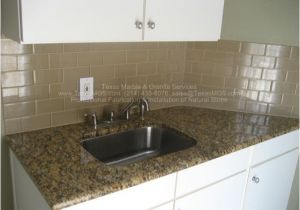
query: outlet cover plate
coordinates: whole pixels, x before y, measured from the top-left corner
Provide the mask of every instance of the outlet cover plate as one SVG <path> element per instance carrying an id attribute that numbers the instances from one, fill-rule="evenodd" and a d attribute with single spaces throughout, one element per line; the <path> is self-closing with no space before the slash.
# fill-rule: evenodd
<path id="1" fill-rule="evenodd" d="M 80 78 L 80 101 L 84 101 L 93 100 L 94 96 L 94 78 L 92 77 L 89 77 L 85 78 Z"/>

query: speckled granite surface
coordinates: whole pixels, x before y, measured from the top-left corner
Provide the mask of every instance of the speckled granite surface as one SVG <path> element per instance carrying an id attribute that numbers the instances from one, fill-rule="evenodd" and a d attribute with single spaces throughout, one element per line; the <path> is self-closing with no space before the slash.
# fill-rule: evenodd
<path id="1" fill-rule="evenodd" d="M 108 128 L 103 127 L 98 130 L 97 134 L 90 128 L 82 124 L 72 125 L 6 136 L 7 142 L 22 164 L 50 206 L 56 210 L 132 186 L 189 167 L 257 143 L 288 132 L 297 129 L 299 125 L 298 119 L 249 114 L 216 110 L 187 107 L 175 107 L 153 111 L 147 113 L 145 121 L 133 120 L 125 123 L 117 123 Z M 152 124 L 157 125 L 165 125 L 180 131 L 197 140 L 197 145 L 189 149 L 163 156 L 123 166 L 107 166 L 95 159 L 80 146 L 80 141 L 83 136 L 103 135 Z"/>

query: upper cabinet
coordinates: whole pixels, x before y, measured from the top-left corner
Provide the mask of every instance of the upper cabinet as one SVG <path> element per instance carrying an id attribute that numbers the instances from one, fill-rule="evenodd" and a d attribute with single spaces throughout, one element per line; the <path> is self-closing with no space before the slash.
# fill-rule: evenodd
<path id="1" fill-rule="evenodd" d="M 6 36 L 24 44 L 39 43 L 63 43 L 86 42 L 124 42 L 147 41 L 209 41 L 218 40 L 220 37 L 224 0 L 129 0 L 111 0 L 109 1 L 99 0 L 4 0 L 2 8 L 3 14 L 3 31 Z"/>
<path id="2" fill-rule="evenodd" d="M 149 41 L 215 41 L 220 38 L 224 0 L 146 0 L 145 21 L 145 33 L 144 40 Z"/>

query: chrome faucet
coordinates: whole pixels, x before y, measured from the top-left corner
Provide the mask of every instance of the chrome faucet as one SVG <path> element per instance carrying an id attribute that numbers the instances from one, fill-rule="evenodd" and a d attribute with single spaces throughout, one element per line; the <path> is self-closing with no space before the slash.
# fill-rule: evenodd
<path id="1" fill-rule="evenodd" d="M 140 115 L 142 120 L 144 120 L 144 115 L 145 111 L 149 111 L 150 109 L 148 100 L 145 98 L 141 98 L 139 103 L 140 111 Z"/>
<path id="2" fill-rule="evenodd" d="M 88 124 L 90 124 L 94 127 L 95 131 L 97 128 L 97 124 L 98 122 L 96 113 L 92 113 L 91 115 L 87 114 L 84 114 L 85 120 Z"/>
<path id="3" fill-rule="evenodd" d="M 140 111 L 140 116 L 143 121 L 144 119 L 144 115 L 145 111 L 149 111 L 150 109 L 149 103 L 147 99 L 146 98 L 143 98 L 139 99 L 135 99 L 133 100 L 129 103 L 122 109 L 121 113 L 125 115 L 125 119 L 128 120 L 129 120 L 130 116 L 130 111 L 132 107 L 137 106 L 139 107 Z"/>

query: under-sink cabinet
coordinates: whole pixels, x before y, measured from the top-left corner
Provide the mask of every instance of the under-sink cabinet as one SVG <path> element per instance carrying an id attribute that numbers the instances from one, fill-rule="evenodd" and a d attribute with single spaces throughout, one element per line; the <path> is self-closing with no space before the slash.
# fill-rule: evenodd
<path id="1" fill-rule="evenodd" d="M 62 210 L 83 210 L 87 209 L 92 210 L 111 210 L 120 209 L 143 210 L 197 210 L 201 209 L 210 210 L 264 210 L 268 209 L 277 210 L 285 210 L 287 207 L 293 180 L 299 155 L 299 134 L 297 130 L 260 143 L 179 171 L 135 186 L 64 208 Z M 13 153 L 11 151 L 11 156 L 16 210 L 49 210 L 50 208 L 37 189 Z"/>
<path id="2" fill-rule="evenodd" d="M 5 0 L 2 2 L 3 12 L 3 33 L 9 38 L 19 41 L 24 44 L 39 43 L 63 43 L 86 42 L 125 42 L 148 41 L 217 41 L 220 37 L 223 13 L 224 0 L 189 0 L 185 1 L 179 0 L 132 0 L 128 1 L 120 0 L 112 0 L 108 1 L 100 0 L 46 0 L 42 1 L 38 0 Z"/>

